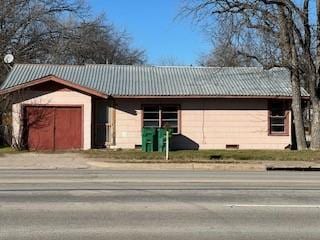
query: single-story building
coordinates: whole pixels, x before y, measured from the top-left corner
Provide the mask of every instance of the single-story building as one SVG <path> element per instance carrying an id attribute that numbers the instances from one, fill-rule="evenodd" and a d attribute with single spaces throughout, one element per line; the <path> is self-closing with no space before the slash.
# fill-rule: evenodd
<path id="1" fill-rule="evenodd" d="M 36 64 L 16 64 L 0 88 L 0 94 L 12 94 L 13 103 L 12 110 L 13 139 L 17 143 L 24 141 L 28 149 L 43 150 L 82 149 L 99 148 L 103 147 L 132 149 L 141 147 L 141 131 L 143 127 L 171 127 L 174 135 L 171 143 L 172 149 L 224 149 L 228 148 L 251 149 L 283 149 L 292 143 L 291 86 L 288 70 L 278 68 L 267 70 L 255 67 L 223 68 L 197 67 L 172 67 L 109 65 L 58 65 Z M 307 97 L 308 93 L 302 88 L 303 97 Z"/>

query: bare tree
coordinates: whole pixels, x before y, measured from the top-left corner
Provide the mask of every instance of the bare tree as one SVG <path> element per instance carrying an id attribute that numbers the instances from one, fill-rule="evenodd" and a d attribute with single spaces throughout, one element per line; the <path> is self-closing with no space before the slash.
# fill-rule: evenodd
<path id="1" fill-rule="evenodd" d="M 179 60 L 177 57 L 173 56 L 164 56 L 166 57 L 161 57 L 158 61 L 158 65 L 163 66 L 181 66 L 186 65 L 180 61 Z"/>
<path id="2" fill-rule="evenodd" d="M 217 26 L 213 29 L 209 27 L 204 26 L 205 30 L 206 28 L 205 34 L 209 37 L 213 47 L 209 54 L 205 54 L 200 57 L 199 64 L 203 66 L 218 67 L 228 67 L 251 66 L 256 66 L 258 63 L 253 59 L 249 57 L 239 54 L 239 50 L 243 50 L 245 47 L 247 53 L 252 52 L 252 41 L 251 36 L 247 35 L 241 42 L 241 47 L 235 39 L 239 36 L 237 32 L 238 30 L 237 26 L 234 26 L 234 23 L 231 18 L 227 19 L 223 18 L 217 20 Z"/>
<path id="3" fill-rule="evenodd" d="M 234 25 L 238 27 L 238 31 L 235 32 L 233 40 L 241 45 L 242 41 L 241 37 L 247 34 L 254 36 L 257 47 L 261 46 L 262 51 L 255 51 L 249 52 L 239 50 L 238 53 L 254 59 L 267 69 L 274 67 L 285 67 L 291 72 L 292 92 L 292 108 L 298 149 L 306 149 L 307 146 L 305 136 L 301 102 L 301 88 L 302 82 L 306 83 L 309 89 L 313 115 L 311 127 L 311 149 L 320 149 L 320 123 L 319 119 L 320 115 L 319 87 L 320 69 L 320 1 L 317 0 L 317 23 L 311 23 L 310 13 L 313 9 L 310 5 L 310 0 L 304 0 L 302 4 L 297 1 L 287 0 L 195 0 L 191 1 L 185 1 L 184 14 L 193 15 L 197 20 L 212 18 L 213 15 L 217 19 L 232 19 Z M 314 39 L 314 35 L 317 41 L 315 52 L 312 43 Z M 312 28 L 314 24 L 318 27 L 316 29 Z"/>
<path id="4" fill-rule="evenodd" d="M 107 64 L 105 63 L 114 64 L 126 64 L 130 65 L 135 64 L 141 64 L 145 62 L 145 55 L 143 50 L 135 49 L 131 47 L 131 40 L 129 36 L 126 32 L 120 32 L 115 29 L 112 24 L 107 24 L 105 18 L 102 16 L 90 21 L 83 21 L 79 22 L 76 20 L 70 20 L 64 23 L 65 28 L 63 36 L 59 40 L 56 46 L 56 50 L 50 52 L 50 56 L 48 57 L 48 61 L 55 63 L 82 64 L 86 63 Z"/>
<path id="5" fill-rule="evenodd" d="M 215 44 L 213 48 L 210 53 L 202 56 L 201 57 L 199 61 L 200 65 L 204 66 L 215 67 L 246 67 L 255 66 L 259 64 L 253 59 L 249 57 L 239 54 L 239 50 L 232 42 L 227 40 L 222 39 L 215 43 Z"/>
<path id="6" fill-rule="evenodd" d="M 12 123 L 13 121 L 13 115 L 14 115 L 12 106 L 15 102 L 19 102 L 23 101 L 24 98 L 25 100 L 24 93 L 21 89 L 13 94 L 7 93 L 0 95 L 0 146 L 3 145 L 10 145 L 17 149 L 21 150 L 25 148 L 23 136 L 23 128 L 19 129 L 19 133 L 15 135 L 13 133 Z M 21 112 L 19 115 L 19 120 L 23 122 L 23 115 Z"/>
<path id="7" fill-rule="evenodd" d="M 0 51 L 2 56 L 7 53 L 11 53 L 14 55 L 17 62 L 29 63 L 36 62 L 42 62 L 51 48 L 55 43 L 61 32 L 60 18 L 66 13 L 80 16 L 84 13 L 85 7 L 80 1 L 56 0 L 17 0 L 13 1 L 9 0 L 0 0 Z M 0 66 L 0 74 L 2 78 L 6 75 L 4 64 L 1 61 Z"/>
<path id="8" fill-rule="evenodd" d="M 12 104 L 12 98 L 7 94 L 5 95 L 0 96 L 0 146 L 5 144 L 7 145 L 11 145 L 9 139 L 11 135 L 11 128 L 7 126 L 9 126 L 11 122 L 11 114 L 8 114 L 8 110 Z"/>
<path id="9" fill-rule="evenodd" d="M 12 53 L 15 57 L 16 62 L 23 63 L 66 63 L 81 64 L 89 62 L 92 63 L 106 63 L 107 59 L 109 63 L 126 64 L 137 64 L 145 62 L 145 56 L 143 51 L 131 47 L 131 40 L 127 33 L 118 31 L 102 17 L 98 17 L 91 20 L 91 14 L 89 8 L 80 0 L 0 0 L 0 52 L 2 56 L 8 53 Z M 8 71 L 2 61 L 0 61 L 0 80 L 3 79 Z M 67 19 L 73 19 L 68 22 Z"/>

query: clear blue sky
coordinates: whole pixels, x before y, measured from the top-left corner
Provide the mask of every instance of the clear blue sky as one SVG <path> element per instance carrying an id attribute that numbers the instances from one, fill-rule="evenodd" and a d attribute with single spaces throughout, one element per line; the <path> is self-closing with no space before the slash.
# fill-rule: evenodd
<path id="1" fill-rule="evenodd" d="M 95 14 L 105 12 L 108 19 L 120 30 L 125 30 L 133 37 L 133 46 L 145 49 L 149 64 L 159 64 L 162 59 L 171 58 L 175 58 L 178 63 L 186 65 L 196 65 L 200 55 L 209 51 L 210 45 L 203 34 L 199 30 L 198 28 L 191 24 L 190 20 L 184 19 L 174 20 L 177 14 L 182 0 L 88 0 L 89 5 L 91 6 Z"/>

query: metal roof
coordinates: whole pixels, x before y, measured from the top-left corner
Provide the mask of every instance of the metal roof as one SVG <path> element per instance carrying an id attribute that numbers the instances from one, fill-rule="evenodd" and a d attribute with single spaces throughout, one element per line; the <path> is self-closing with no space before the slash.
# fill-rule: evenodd
<path id="1" fill-rule="evenodd" d="M 290 76 L 287 70 L 279 68 L 268 70 L 256 67 L 217 68 L 207 67 L 175 67 L 123 65 L 59 65 L 37 64 L 16 64 L 0 88 L 2 90 L 17 86 L 50 75 L 54 75 L 60 78 L 103 93 L 113 96 L 270 96 L 291 96 L 291 89 Z M 303 97 L 309 94 L 302 88 Z"/>

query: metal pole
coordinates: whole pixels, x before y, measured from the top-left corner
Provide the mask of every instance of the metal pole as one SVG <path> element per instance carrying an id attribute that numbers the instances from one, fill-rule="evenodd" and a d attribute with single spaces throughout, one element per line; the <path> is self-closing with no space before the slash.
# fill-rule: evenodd
<path id="1" fill-rule="evenodd" d="M 166 134 L 166 160 L 169 160 L 169 132 L 167 129 Z"/>

